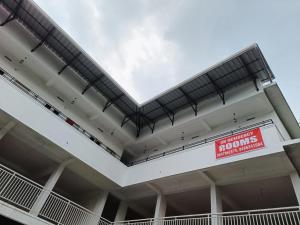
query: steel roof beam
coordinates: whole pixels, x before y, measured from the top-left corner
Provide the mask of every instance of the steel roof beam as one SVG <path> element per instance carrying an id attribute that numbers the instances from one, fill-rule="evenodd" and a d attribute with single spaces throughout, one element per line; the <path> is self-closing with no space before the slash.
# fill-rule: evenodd
<path id="1" fill-rule="evenodd" d="M 225 96 L 223 91 L 215 82 L 206 72 L 206 75 L 209 80 L 211 84 L 213 84 L 214 87 L 217 93 L 221 99 L 224 106 L 225 102 Z"/>
<path id="2" fill-rule="evenodd" d="M 102 79 L 104 75 L 102 75 L 98 78 L 97 78 L 93 81 L 88 83 L 88 84 L 84 89 L 82 92 L 82 95 L 84 95 L 87 90 L 93 86 Z"/>
<path id="3" fill-rule="evenodd" d="M 136 137 L 139 137 L 141 129 L 141 119 L 140 110 L 137 106 L 136 109 Z"/>
<path id="4" fill-rule="evenodd" d="M 125 95 L 124 93 L 121 94 L 112 99 L 107 101 L 103 109 L 103 112 L 108 108 L 115 102 Z"/>
<path id="5" fill-rule="evenodd" d="M 243 69 L 243 66 L 241 66 L 229 72 L 224 74 L 220 77 L 217 79 L 221 79 L 229 75 L 230 74 L 231 74 L 240 70 Z M 196 88 L 191 91 L 190 92 L 190 93 L 194 93 L 196 91 L 200 88 L 203 88 L 207 86 L 209 84 L 204 84 L 206 85 L 202 85 Z M 260 60 L 258 59 L 256 59 L 252 61 L 246 64 L 246 65 L 250 65 Z M 181 98 L 181 96 L 178 98 L 176 98 L 169 102 L 169 103 L 173 103 L 172 102 L 177 100 L 180 98 Z M 155 108 L 149 112 L 147 113 L 150 113 L 160 108 L 158 107 L 156 108 Z M 198 103 L 200 99 L 197 99 Z M 256 71 L 255 73 L 257 73 Z"/>
<path id="6" fill-rule="evenodd" d="M 58 73 L 59 75 L 69 66 L 70 66 L 71 63 L 78 58 L 81 54 L 81 52 L 78 53 L 69 61 L 64 65 Z"/>
<path id="7" fill-rule="evenodd" d="M 23 1 L 24 0 L 20 0 L 15 8 L 15 10 L 13 10 L 9 16 L 4 20 L 6 21 L 3 21 L 0 25 L 1 26 L 3 26 L 12 21 L 15 19 L 16 19 L 17 15 L 18 12 L 21 7 L 21 5 Z"/>
<path id="8" fill-rule="evenodd" d="M 196 101 L 187 93 L 180 87 L 179 88 L 179 89 L 187 100 L 188 102 L 191 106 L 195 114 L 195 116 L 197 115 L 198 107 L 197 107 L 198 105 Z"/>
<path id="9" fill-rule="evenodd" d="M 140 112 L 141 117 L 145 118 L 144 119 L 144 120 L 151 131 L 153 133 L 154 132 L 155 124 L 156 124 L 155 121 L 152 120 L 147 117 L 147 116 Z"/>
<path id="10" fill-rule="evenodd" d="M 130 117 L 127 115 L 125 115 L 122 121 L 121 126 L 122 127 L 128 122 L 130 121 Z"/>
<path id="11" fill-rule="evenodd" d="M 142 129 L 140 122 L 140 119 L 143 118 L 146 124 L 153 134 L 155 127 L 155 125 L 156 123 L 141 112 L 138 109 L 138 111 L 129 115 L 125 115 L 122 121 L 121 126 L 122 127 L 128 122 L 132 119 L 133 116 L 136 116 L 136 126 L 138 130 L 137 130 L 138 132 L 137 133 L 139 134 L 141 129 Z"/>
<path id="12" fill-rule="evenodd" d="M 43 39 L 41 39 L 41 40 L 32 50 L 31 48 L 31 52 L 33 52 L 43 45 L 51 34 L 52 34 L 55 29 L 55 27 L 52 27 L 48 33 L 47 31 L 47 33 Z"/>
<path id="13" fill-rule="evenodd" d="M 256 91 L 260 91 L 259 90 L 257 82 L 257 76 L 251 72 L 251 71 L 247 64 L 241 56 L 237 57 L 239 58 L 242 63 L 242 64 L 247 72 L 250 76 L 253 82 L 256 89 Z"/>
<path id="14" fill-rule="evenodd" d="M 174 124 L 175 113 L 169 109 L 158 100 L 155 100 L 160 106 L 163 110 L 166 115 L 167 115 L 170 120 L 173 126 Z"/>

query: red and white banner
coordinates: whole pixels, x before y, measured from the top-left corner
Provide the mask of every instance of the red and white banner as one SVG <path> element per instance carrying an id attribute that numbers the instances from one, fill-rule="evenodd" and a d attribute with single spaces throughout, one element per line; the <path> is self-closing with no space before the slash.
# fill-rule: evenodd
<path id="1" fill-rule="evenodd" d="M 264 142 L 261 133 L 260 128 L 256 128 L 252 130 L 251 130 L 235 135 L 223 138 L 224 139 L 216 140 L 215 143 L 215 149 L 216 157 L 217 159 L 231 156 L 259 149 L 265 147 Z"/>

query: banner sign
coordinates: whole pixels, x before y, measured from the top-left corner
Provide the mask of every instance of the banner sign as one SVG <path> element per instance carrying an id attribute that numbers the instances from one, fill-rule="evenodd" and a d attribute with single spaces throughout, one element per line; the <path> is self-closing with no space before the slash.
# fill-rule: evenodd
<path id="1" fill-rule="evenodd" d="M 264 142 L 261 133 L 260 128 L 257 128 L 247 131 L 231 136 L 220 139 L 215 141 L 215 148 L 216 158 L 218 159 L 232 156 L 246 152 L 247 152 L 259 149 L 265 147 Z"/>

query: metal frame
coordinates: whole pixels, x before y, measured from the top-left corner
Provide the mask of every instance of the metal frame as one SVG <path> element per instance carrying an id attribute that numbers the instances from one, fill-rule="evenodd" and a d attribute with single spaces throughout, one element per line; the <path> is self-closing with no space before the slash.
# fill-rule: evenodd
<path id="1" fill-rule="evenodd" d="M 4 20 L 6 21 L 3 21 L 0 25 L 0 26 L 4 26 L 8 23 L 12 21 L 17 18 L 17 14 L 20 8 L 21 8 L 21 3 L 22 5 L 23 0 L 19 0 L 19 1 L 15 9 L 16 10 L 13 10 L 9 16 Z M 0 2 L 1 4 L 1 0 Z"/>
<path id="2" fill-rule="evenodd" d="M 196 101 L 191 97 L 190 96 L 190 95 L 185 92 L 182 88 L 183 87 L 179 87 L 178 90 L 180 90 L 183 94 L 185 98 L 186 98 L 188 102 L 191 106 L 195 114 L 196 117 L 197 115 L 198 109 L 198 105 Z"/>
<path id="3" fill-rule="evenodd" d="M 41 39 L 41 40 L 32 50 L 31 48 L 31 52 L 33 52 L 43 45 L 49 37 L 54 31 L 56 28 L 54 27 L 52 27 L 48 33 L 47 33 L 43 39 Z"/>
<path id="4" fill-rule="evenodd" d="M 111 224 L 111 222 L 78 204 L 53 191 L 49 191 L 43 186 L 5 166 L 0 163 L 0 199 L 22 210 L 29 212 L 32 216 L 36 216 L 38 217 L 59 225 L 66 224 L 71 224 L 78 225 L 83 223 L 86 224 L 109 225 Z M 46 195 L 45 194 L 49 195 L 39 212 L 36 213 L 39 215 L 34 215 L 35 212 L 31 212 L 36 202 L 40 200 L 38 196 Z"/>
<path id="5" fill-rule="evenodd" d="M 188 143 L 188 144 L 178 147 L 156 154 L 134 161 L 128 163 L 130 167 L 131 166 L 146 162 L 152 160 L 160 158 L 165 156 L 174 154 L 178 152 L 190 149 L 204 145 L 205 145 L 221 138 L 233 135 L 242 133 L 243 132 L 248 131 L 255 128 L 262 127 L 267 127 L 271 126 L 276 128 L 280 136 L 281 136 L 281 134 L 274 123 L 272 119 L 268 119 L 266 120 L 252 124 L 232 130 L 226 131 L 222 133 L 208 137 L 203 139 Z"/>
<path id="6" fill-rule="evenodd" d="M 245 69 L 252 79 L 252 80 L 257 91 L 259 91 L 258 85 L 257 82 L 257 76 L 251 72 L 250 68 L 249 67 L 241 56 L 238 57 L 239 59 L 242 63 Z"/>
<path id="7" fill-rule="evenodd" d="M 111 225 L 147 225 L 151 224 L 168 225 L 183 225 L 187 224 L 192 225 L 231 225 L 300 225 L 300 211 L 299 206 L 289 206 L 291 207 L 269 208 L 260 209 L 237 211 L 229 211 L 225 212 L 213 213 L 193 214 L 173 216 L 154 218 L 139 219 L 119 221 L 112 222 Z"/>
<path id="8" fill-rule="evenodd" d="M 101 76 L 98 78 L 97 78 L 93 81 L 89 83 L 88 84 L 84 89 L 82 92 L 82 95 L 84 95 L 86 91 L 98 82 L 105 76 L 103 75 Z"/>
<path id="9" fill-rule="evenodd" d="M 112 104 L 121 98 L 126 94 L 122 93 L 123 94 L 119 95 L 114 98 L 107 101 L 102 111 L 105 112 L 105 110 L 109 108 Z"/>
<path id="10" fill-rule="evenodd" d="M 112 222 L 55 192 L 49 191 L 43 186 L 5 166 L 0 163 L 0 199 L 10 205 L 30 214 L 34 218 L 39 218 L 58 225 L 68 224 L 77 225 L 84 224 L 107 225 L 142 225 L 149 224 L 172 225 L 195 224 L 217 224 L 230 225 L 234 224 L 253 225 L 264 225 L 268 224 L 272 225 L 276 224 L 285 225 L 300 225 L 300 211 L 299 206 L 260 209 L 239 211 L 235 211 L 186 215 L 173 216 L 157 218 L 151 218 Z M 31 210 L 38 197 L 45 193 L 49 195 L 40 212 L 36 216 Z"/>
<path id="11" fill-rule="evenodd" d="M 243 69 L 244 67 L 245 66 L 241 66 L 235 69 L 230 72 L 226 73 L 222 76 L 217 79 L 221 79 L 227 76 L 232 73 L 234 73 L 238 71 Z M 196 91 L 198 90 L 196 89 L 200 89 L 206 87 L 208 85 L 210 85 L 210 83 L 209 83 L 198 87 L 188 93 L 190 94 Z M 252 61 L 245 65 L 250 65 L 260 60 L 258 59 Z M 148 112 L 149 114 L 153 112 L 154 111 L 158 110 L 160 107 L 160 106 L 158 107 L 153 109 L 152 111 Z M 182 97 L 176 98 L 169 102 L 167 103 L 169 104 L 173 102 L 173 101 L 177 101 L 177 100 Z M 198 101 L 196 102 L 198 102 L 203 99 L 201 98 L 196 100 Z M 257 71 L 253 73 L 255 74 L 261 71 L 261 70 Z M 213 93 L 208 93 L 207 96 L 212 94 Z M 239 79 L 238 81 L 240 81 Z M 205 95 L 204 97 L 206 97 Z"/>
<path id="12" fill-rule="evenodd" d="M 49 32 L 49 27 L 53 26 L 52 22 L 42 15 L 37 17 L 35 13 L 38 9 L 29 2 L 22 4 L 22 0 L 18 2 L 14 9 L 8 2 L 8 0 L 2 0 L 4 6 L 10 13 L 3 25 L 16 18 L 22 22 L 29 30 L 41 40 L 31 51 L 33 52 L 45 43 L 56 54 L 65 61 L 65 65 L 58 72 L 59 75 L 69 66 L 73 68 L 84 79 L 88 82 L 87 86 L 82 90 L 83 96 L 87 90 L 99 82 L 109 90 L 103 90 L 97 86 L 94 88 L 108 100 L 103 107 L 103 112 L 113 104 L 125 115 L 121 125 L 123 126 L 130 120 L 136 125 L 138 135 L 145 125 L 150 128 L 153 133 L 156 121 L 169 117 L 173 126 L 175 121 L 175 113 L 184 108 L 190 106 L 197 116 L 199 101 L 203 99 L 203 95 L 198 99 L 190 97 L 195 89 L 188 90 L 182 87 L 188 83 L 182 85 L 181 87 L 177 88 L 182 94 L 181 98 L 184 97 L 186 101 L 179 106 L 175 107 L 172 103 L 180 99 L 172 95 L 168 102 L 161 103 L 158 99 L 151 101 L 160 102 L 157 108 L 155 104 L 146 112 L 142 110 L 145 105 L 140 106 L 136 104 L 128 97 L 124 91 L 114 84 L 112 91 L 103 78 L 107 76 L 102 69 L 97 67 L 94 62 L 84 55 L 84 62 L 82 57 L 78 58 L 81 50 L 59 30 L 53 34 L 54 26 Z M 258 46 L 252 46 L 247 49 L 234 56 L 224 63 L 218 66 L 221 66 L 231 60 L 239 58 L 243 65 L 237 68 L 233 68 L 224 74 L 222 73 L 215 79 L 211 79 L 210 75 L 207 75 L 210 81 L 208 85 L 213 85 L 215 92 L 221 99 L 223 104 L 225 104 L 225 92 L 228 88 L 223 85 L 219 86 L 217 81 L 221 78 L 225 77 L 241 69 L 246 70 L 249 77 L 253 82 L 258 91 L 257 79 L 261 77 L 250 72 L 254 68 L 247 66 L 254 62 L 261 61 L 258 66 L 263 68 L 267 74 L 262 74 L 263 78 L 271 81 L 274 77 L 261 52 Z M 255 55 L 248 61 L 243 60 L 243 55 L 255 50 Z M 23 18 L 17 16 L 20 8 L 26 16 Z M 83 73 L 84 69 L 95 79 L 90 81 L 91 78 Z M 125 97 L 120 98 L 120 101 L 114 100 L 123 92 Z M 85 62 L 86 60 L 96 67 L 89 67 Z M 206 85 L 199 84 L 196 89 L 200 89 Z M 31 19 L 35 22 L 37 26 L 32 26 Z M 28 5 L 32 6 L 30 13 L 27 8 Z M 215 93 L 202 93 L 209 96 Z M 203 74 L 195 77 L 196 79 L 201 76 L 207 76 Z M 48 41 L 50 36 L 54 43 Z M 151 113 L 157 110 L 161 110 L 157 113 Z M 77 63 L 72 63 L 75 59 Z M 233 81 L 238 83 L 238 80 Z M 69 57 L 71 59 L 66 61 Z M 29 19 L 26 19 L 27 15 Z"/>
<path id="13" fill-rule="evenodd" d="M 142 110 L 138 108 L 137 108 L 136 112 L 129 115 L 125 115 L 121 123 L 121 127 L 122 127 L 127 123 L 135 118 L 136 131 L 136 137 L 139 137 L 141 129 L 143 128 L 141 123 L 144 122 L 146 122 L 145 123 L 151 131 L 151 133 L 153 133 L 155 128 L 156 122 L 157 121 L 154 121 L 149 118 L 141 112 Z"/>
<path id="14" fill-rule="evenodd" d="M 74 56 L 73 57 L 73 58 L 64 65 L 58 73 L 60 75 L 69 65 L 70 67 L 70 64 L 76 60 L 76 59 L 83 53 L 79 52 Z"/>
<path id="15" fill-rule="evenodd" d="M 160 106 L 161 108 L 168 117 L 170 120 L 172 124 L 172 126 L 174 125 L 175 115 L 175 113 L 169 109 L 164 105 L 157 99 L 154 101 L 157 102 Z"/>
<path id="16" fill-rule="evenodd" d="M 225 104 L 225 96 L 224 92 L 216 83 L 209 75 L 210 74 L 206 73 L 206 77 L 208 78 L 210 82 L 214 87 L 217 93 L 221 99 L 224 106 Z"/>

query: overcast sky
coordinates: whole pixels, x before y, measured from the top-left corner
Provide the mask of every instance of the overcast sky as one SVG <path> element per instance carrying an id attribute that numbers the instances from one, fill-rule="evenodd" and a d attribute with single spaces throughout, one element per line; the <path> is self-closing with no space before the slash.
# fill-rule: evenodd
<path id="1" fill-rule="evenodd" d="M 97 0 L 35 0 L 51 17 L 129 93 L 140 103 L 145 101 L 240 50 L 254 43 L 258 43 L 270 66 L 283 92 L 298 120 L 300 119 L 300 0 L 294 0 L 189 0 Z"/>

